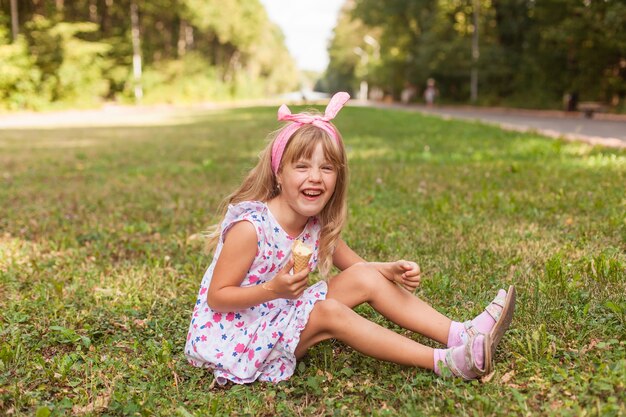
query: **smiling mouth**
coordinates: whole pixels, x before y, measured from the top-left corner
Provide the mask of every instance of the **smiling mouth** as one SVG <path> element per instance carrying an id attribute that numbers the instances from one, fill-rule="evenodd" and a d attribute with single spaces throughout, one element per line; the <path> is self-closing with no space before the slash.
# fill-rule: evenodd
<path id="1" fill-rule="evenodd" d="M 322 191 L 320 190 L 305 190 L 301 192 L 306 198 L 310 199 L 314 199 L 322 195 Z"/>

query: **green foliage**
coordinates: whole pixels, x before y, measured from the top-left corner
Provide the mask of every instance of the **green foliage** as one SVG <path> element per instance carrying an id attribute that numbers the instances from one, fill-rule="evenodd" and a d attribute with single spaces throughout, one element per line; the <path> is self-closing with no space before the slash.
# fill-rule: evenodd
<path id="1" fill-rule="evenodd" d="M 317 345 L 299 362 L 294 377 L 278 385 L 259 383 L 246 386 L 212 387 L 213 376 L 207 370 L 190 367 L 182 352 L 199 280 L 210 262 L 196 236 L 217 220 L 214 215 L 221 199 L 233 190 L 265 144 L 265 133 L 275 129 L 275 107 L 204 111 L 190 107 L 178 113 L 156 113 L 152 125 L 3 130 L 0 139 L 0 415 L 49 415 L 452 415 L 625 416 L 626 337 L 624 184 L 626 180 L 626 152 L 553 140 L 528 133 L 505 132 L 493 127 L 370 108 L 346 107 L 337 122 L 347 146 L 350 166 L 349 224 L 342 237 L 360 254 L 369 260 L 414 259 L 422 265 L 423 281 L 417 295 L 451 318 L 465 320 L 479 313 L 497 288 L 513 282 L 518 290 L 518 305 L 513 324 L 496 351 L 496 375 L 486 384 L 438 378 L 428 371 L 374 361 L 333 340 Z M 366 305 L 356 310 L 370 319 L 430 346 L 438 344 L 393 325 Z M 127 119 L 137 120 L 131 109 Z"/>
<path id="2" fill-rule="evenodd" d="M 92 105 L 98 102 L 108 90 L 108 85 L 103 75 L 109 66 L 105 56 L 110 47 L 106 44 L 81 40 L 79 34 L 92 33 L 97 29 L 96 25 L 89 23 L 62 23 L 54 24 L 41 16 L 37 16 L 26 25 L 26 36 L 20 36 L 15 44 L 7 44 L 6 34 L 0 27 L 0 56 L 5 59 L 0 60 L 0 106 L 11 110 L 27 108 L 34 109 L 42 108 L 52 101 L 60 101 L 73 105 Z"/>
<path id="3" fill-rule="evenodd" d="M 231 44 L 244 51 L 248 51 L 268 24 L 267 16 L 263 7 L 258 0 L 209 0 L 183 0 L 187 10 L 185 17 L 202 29 L 212 31 L 222 44 Z"/>
<path id="4" fill-rule="evenodd" d="M 354 51 L 355 47 L 363 44 L 363 37 L 367 32 L 368 28 L 363 25 L 360 21 L 351 19 L 346 11 L 346 6 L 344 6 L 339 16 L 338 23 L 334 30 L 334 35 L 331 43 L 328 48 L 329 60 L 329 66 L 326 71 L 326 76 L 318 87 L 324 91 L 345 91 L 354 92 L 358 90 L 357 68 L 360 63 L 360 58 Z"/>
<path id="5" fill-rule="evenodd" d="M 246 72 L 236 73 L 229 82 L 222 81 L 223 77 L 215 67 L 211 66 L 204 57 L 197 53 L 189 53 L 181 59 L 162 62 L 148 68 L 143 76 L 144 98 L 144 103 L 190 103 L 214 100 L 227 100 L 241 98 L 258 98 L 282 91 L 293 86 L 289 80 L 279 79 L 278 72 L 274 72 L 267 78 L 258 78 Z M 129 96 L 131 92 L 127 91 L 125 95 Z"/>
<path id="6" fill-rule="evenodd" d="M 470 94 L 470 71 L 477 68 L 479 79 L 479 104 L 506 104 L 533 107 L 561 107 L 564 93 L 577 93 L 580 100 L 600 101 L 620 109 L 626 97 L 626 4 L 620 1 L 506 0 L 491 1 L 425 0 L 418 1 L 398 0 L 382 2 L 371 0 L 357 0 L 343 10 L 330 47 L 331 57 L 327 80 L 340 79 L 346 89 L 354 86 L 354 79 L 363 79 L 397 97 L 408 84 L 422 91 L 428 78 L 436 78 L 442 100 L 467 101 Z M 367 71 L 346 67 L 344 56 L 349 56 L 354 48 L 364 46 L 359 36 L 344 38 L 343 34 L 355 25 L 378 40 L 381 46 L 381 61 L 368 64 Z M 479 56 L 474 63 L 472 55 L 472 38 L 476 29 L 479 34 Z M 474 11 L 478 10 L 478 26 L 474 28 Z"/>
<path id="7" fill-rule="evenodd" d="M 168 61 L 156 64 L 148 69 L 144 74 L 145 103 L 190 103 L 213 99 L 225 100 L 232 97 L 229 85 L 220 81 L 215 68 L 211 66 L 200 54 L 190 53 L 180 60 Z"/>
<path id="8" fill-rule="evenodd" d="M 38 87 L 40 86 L 42 74 L 40 69 L 36 65 L 36 61 L 28 52 L 28 46 L 24 37 L 20 36 L 16 43 L 8 44 L 6 30 L 0 26 L 0 109 L 5 108 L 11 110 L 15 110 L 23 108 L 38 108 L 44 105 L 49 99 L 46 95 L 46 91 L 39 91 Z"/>
<path id="9" fill-rule="evenodd" d="M 78 23 L 70 23 L 60 22 L 50 30 L 50 34 L 60 40 L 63 59 L 56 72 L 57 84 L 54 88 L 56 92 L 55 96 L 60 101 L 76 106 L 97 104 L 108 92 L 109 86 L 104 74 L 110 69 L 110 62 L 106 57 L 110 49 L 109 45 L 99 42 L 89 42 L 78 38 L 78 34 L 94 33 L 97 29 L 97 25 L 88 22 Z"/>
<path id="10" fill-rule="evenodd" d="M 148 2 L 135 2 L 138 6 L 141 58 L 145 75 L 142 81 L 147 103 L 248 98 L 291 90 L 298 84 L 297 69 L 284 44 L 282 33 L 269 19 L 259 1 L 233 1 L 157 0 Z M 78 0 L 74 2 L 47 2 L 25 1 L 19 6 L 21 38 L 13 44 L 9 43 L 10 20 L 8 3 L 0 2 L 0 97 L 0 109 L 40 109 L 53 106 L 91 107 L 107 100 L 134 101 L 135 80 L 132 75 L 133 50 L 131 41 L 130 0 L 99 2 Z"/>

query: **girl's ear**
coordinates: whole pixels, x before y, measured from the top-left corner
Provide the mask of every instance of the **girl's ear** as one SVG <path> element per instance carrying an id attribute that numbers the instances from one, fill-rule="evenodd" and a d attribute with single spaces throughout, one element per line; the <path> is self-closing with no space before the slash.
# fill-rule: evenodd
<path id="1" fill-rule="evenodd" d="M 282 185 L 282 173 L 280 170 L 279 173 L 276 174 L 276 186 L 279 191 L 281 191 Z"/>

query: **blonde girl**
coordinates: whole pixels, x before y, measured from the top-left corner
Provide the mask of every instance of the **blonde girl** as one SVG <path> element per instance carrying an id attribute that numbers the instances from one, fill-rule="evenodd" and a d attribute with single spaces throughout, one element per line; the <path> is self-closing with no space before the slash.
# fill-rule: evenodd
<path id="1" fill-rule="evenodd" d="M 218 383 L 249 383 L 257 380 L 278 382 L 292 377 L 297 361 L 315 344 L 330 338 L 338 339 L 362 353 L 381 360 L 433 370 L 439 376 L 446 367 L 453 375 L 466 379 L 479 378 L 492 370 L 492 356 L 499 341 L 511 322 L 515 306 L 515 289 L 502 290 L 479 316 L 464 323 L 452 321 L 412 294 L 420 282 L 420 268 L 415 262 L 402 260 L 391 262 L 366 262 L 341 239 L 341 232 L 346 222 L 348 173 L 346 153 L 341 135 L 331 122 L 349 98 L 348 93 L 336 93 L 323 114 L 305 113 L 294 114 L 284 105 L 278 110 L 278 120 L 289 122 L 277 132 L 239 188 L 226 199 L 222 222 L 216 226 L 210 243 L 214 249 L 214 258 L 203 277 L 193 312 L 184 353 L 192 365 L 212 369 Z M 354 307 L 365 302 L 396 324 L 446 345 L 447 349 L 433 349 L 371 322 L 353 311 Z M 307 269 L 293 274 L 292 246 L 296 240 L 310 247 L 313 253 Z M 317 268 L 325 279 L 311 285 L 307 281 L 308 274 Z M 333 265 L 341 271 L 337 276 L 328 277 Z"/>

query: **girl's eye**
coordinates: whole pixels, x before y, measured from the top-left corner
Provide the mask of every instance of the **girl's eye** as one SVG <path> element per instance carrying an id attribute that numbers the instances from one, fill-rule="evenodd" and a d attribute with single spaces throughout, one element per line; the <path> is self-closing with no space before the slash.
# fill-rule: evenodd
<path id="1" fill-rule="evenodd" d="M 306 165 L 302 163 L 297 163 L 295 166 L 296 169 L 305 169 L 306 167 Z"/>
<path id="2" fill-rule="evenodd" d="M 326 165 L 322 167 L 322 170 L 329 172 L 330 172 L 334 171 L 334 167 L 331 165 Z"/>

